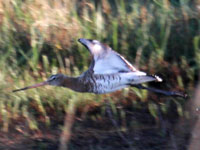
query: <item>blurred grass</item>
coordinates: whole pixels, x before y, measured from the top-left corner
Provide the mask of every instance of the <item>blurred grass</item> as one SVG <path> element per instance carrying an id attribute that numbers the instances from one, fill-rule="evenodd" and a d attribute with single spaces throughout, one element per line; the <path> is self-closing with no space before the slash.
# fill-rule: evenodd
<path id="1" fill-rule="evenodd" d="M 6 1 L 0 0 L 0 90 L 0 115 L 1 127 L 3 131 L 8 131 L 9 125 L 11 120 L 18 120 L 23 116 L 27 122 L 31 130 L 39 130 L 38 122 L 46 123 L 47 127 L 51 125 L 51 116 L 55 116 L 62 114 L 71 99 L 76 100 L 77 109 L 85 114 L 89 104 L 90 108 L 101 106 L 106 96 L 90 94 L 84 94 L 76 93 L 68 89 L 57 87 L 47 87 L 16 93 L 11 93 L 11 90 L 33 84 L 47 79 L 52 74 L 60 72 L 69 75 L 78 75 L 89 67 L 89 54 L 84 47 L 77 42 L 77 38 L 85 38 L 96 39 L 106 43 L 126 57 L 132 63 L 142 70 L 146 71 L 151 74 L 158 74 L 165 80 L 163 85 L 156 85 L 166 89 L 186 90 L 190 93 L 194 88 L 198 80 L 198 74 L 200 67 L 200 31 L 199 26 L 200 8 L 200 3 L 198 0 L 190 1 L 185 0 L 179 1 L 174 0 L 152 1 L 130 0 L 126 2 L 122 0 L 101 0 L 103 1 L 90 0 L 86 1 L 72 0 L 55 1 L 47 0 L 8 0 Z M 134 104 L 139 99 L 144 102 L 150 102 L 147 106 L 151 114 L 156 118 L 158 101 L 162 104 L 162 108 L 163 112 L 167 112 L 168 105 L 166 100 L 173 98 L 154 97 L 146 91 L 134 89 L 125 89 L 120 93 L 111 94 L 112 98 L 112 110 L 115 116 L 117 115 L 117 103 L 125 103 L 131 99 Z M 174 99 L 179 115 L 183 114 L 181 106 L 185 103 L 178 99 Z M 120 116 L 125 116 L 122 110 Z"/>

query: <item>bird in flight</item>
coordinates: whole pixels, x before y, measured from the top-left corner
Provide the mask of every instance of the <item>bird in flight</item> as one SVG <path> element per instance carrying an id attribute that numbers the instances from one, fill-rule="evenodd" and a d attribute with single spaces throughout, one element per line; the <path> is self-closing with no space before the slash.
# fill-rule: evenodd
<path id="1" fill-rule="evenodd" d="M 175 96 L 186 97 L 186 95 L 179 92 L 171 91 L 166 91 L 158 89 L 143 86 L 142 83 L 151 82 L 153 81 L 162 82 L 162 80 L 159 76 L 155 75 L 148 75 L 147 73 L 140 71 L 133 66 L 122 56 L 113 50 L 108 46 L 96 40 L 85 39 L 81 38 L 81 39 L 77 40 L 86 47 L 89 51 L 93 58 L 88 70 L 84 72 L 78 77 L 71 77 L 61 74 L 56 74 L 51 76 L 45 81 L 35 85 L 29 86 L 19 89 L 13 90 L 15 92 L 25 90 L 42 86 L 47 85 L 59 86 L 69 88 L 75 91 L 80 92 L 86 92 L 90 93 L 101 94 L 110 93 L 130 86 L 135 87 L 141 89 L 145 89 L 154 92 L 170 96 Z"/>

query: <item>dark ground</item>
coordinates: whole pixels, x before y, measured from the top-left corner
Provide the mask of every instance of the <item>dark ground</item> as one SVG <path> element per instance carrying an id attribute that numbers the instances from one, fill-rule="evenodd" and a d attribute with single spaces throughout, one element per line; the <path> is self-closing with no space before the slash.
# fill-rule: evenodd
<path id="1" fill-rule="evenodd" d="M 166 114 L 164 114 L 159 111 L 157 119 L 151 116 L 144 103 L 144 108 L 140 109 L 131 107 L 122 108 L 126 115 L 125 119 L 119 117 L 119 115 L 115 116 L 112 113 L 110 107 L 105 108 L 108 110 L 104 117 L 97 117 L 100 112 L 101 108 L 96 108 L 91 111 L 86 115 L 84 119 L 78 114 L 77 115 L 75 123 L 73 129 L 70 143 L 68 145 L 70 150 L 80 149 L 83 150 L 91 150 L 95 149 L 102 150 L 100 149 L 109 150 L 115 149 L 148 150 L 187 150 L 190 143 L 191 134 L 195 121 L 194 116 L 189 119 L 184 118 L 186 117 L 181 117 L 177 114 L 175 106 L 172 106 L 170 111 Z M 21 121 L 15 122 L 15 127 L 11 127 L 7 133 L 0 131 L 0 150 L 54 150 L 58 149 L 61 130 L 60 130 L 63 123 L 61 118 L 60 122 L 54 118 L 52 120 L 54 124 L 49 127 L 42 125 L 40 126 L 40 130 L 35 131 L 31 131 L 26 125 L 25 120 L 21 119 Z M 117 122 L 117 126 L 113 123 L 116 121 Z M 120 113 L 120 107 L 117 113 Z M 109 110 L 110 112 L 112 116 L 109 116 Z"/>

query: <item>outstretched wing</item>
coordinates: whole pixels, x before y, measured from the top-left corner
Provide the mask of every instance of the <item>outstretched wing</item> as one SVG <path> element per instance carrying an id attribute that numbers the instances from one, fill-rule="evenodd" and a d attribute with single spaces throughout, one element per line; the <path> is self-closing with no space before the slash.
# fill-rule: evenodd
<path id="1" fill-rule="evenodd" d="M 122 72 L 133 72 L 138 70 L 132 66 L 126 59 L 106 45 L 103 44 L 96 40 L 79 39 L 79 43 L 80 41 L 90 52 L 93 57 L 93 61 L 91 64 L 90 69 L 93 69 L 95 75 L 96 74 L 106 74 Z"/>

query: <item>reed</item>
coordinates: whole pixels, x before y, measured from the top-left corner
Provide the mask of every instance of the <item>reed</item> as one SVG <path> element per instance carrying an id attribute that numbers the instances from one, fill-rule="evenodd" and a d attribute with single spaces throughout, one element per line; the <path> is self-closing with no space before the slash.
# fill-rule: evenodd
<path id="1" fill-rule="evenodd" d="M 21 0 L 9 0 L 5 1 L 1 0 L 0 5 L 0 64 L 1 68 L 0 73 L 0 115 L 2 126 L 2 130 L 7 131 L 11 120 L 17 120 L 22 115 L 28 123 L 31 130 L 39 130 L 36 114 L 44 118 L 41 122 L 50 126 L 51 122 L 50 116 L 53 110 L 57 114 L 62 114 L 72 97 L 77 100 L 77 109 L 84 107 L 88 104 L 92 106 L 96 105 L 101 107 L 105 97 L 91 94 L 76 97 L 77 93 L 71 91 L 63 88 L 51 87 L 47 87 L 18 93 L 14 94 L 10 92 L 14 89 L 21 87 L 47 79 L 50 74 L 54 74 L 60 72 L 71 75 L 77 75 L 88 68 L 89 60 L 89 53 L 75 41 L 80 37 L 96 39 L 106 43 L 126 57 L 131 63 L 135 63 L 137 67 L 152 74 L 158 73 L 166 80 L 160 88 L 172 88 L 180 90 L 192 91 L 194 85 L 197 81 L 197 76 L 200 69 L 200 52 L 199 17 L 196 11 L 198 7 L 186 0 L 177 4 L 173 1 L 142 1 L 136 0 L 125 3 L 123 0 L 84 1 L 72 0 L 58 1 L 42 0 L 27 1 Z M 157 114 L 157 103 L 151 100 L 161 101 L 162 108 L 163 112 L 167 112 L 167 102 L 168 98 L 163 98 L 167 101 L 162 101 L 162 97 L 152 98 L 148 92 L 136 89 L 126 89 L 122 91 L 122 96 L 117 96 L 110 94 L 114 97 L 111 101 L 111 109 L 116 119 L 118 116 L 125 117 L 123 110 L 119 115 L 117 112 L 116 102 L 125 99 L 130 99 L 131 95 L 135 95 L 134 99 L 139 99 L 145 103 L 151 102 L 147 106 L 152 115 L 156 118 Z M 181 106 L 185 103 L 178 99 L 174 99 L 179 114 L 183 116 L 183 111 Z M 102 118 L 106 111 L 102 108 Z M 85 101 L 84 105 L 81 101 Z"/>

